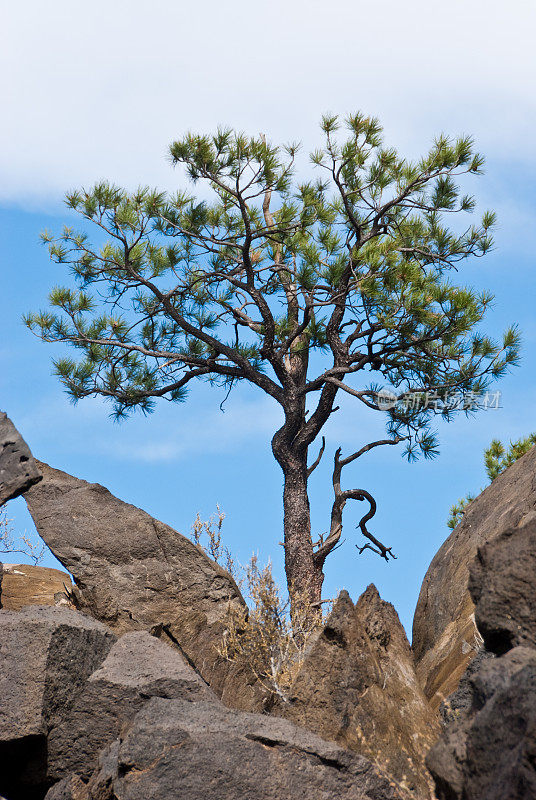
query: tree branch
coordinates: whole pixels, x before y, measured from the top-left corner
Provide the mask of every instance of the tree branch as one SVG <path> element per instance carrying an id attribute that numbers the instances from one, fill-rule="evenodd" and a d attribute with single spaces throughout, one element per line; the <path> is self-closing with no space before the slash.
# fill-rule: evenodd
<path id="1" fill-rule="evenodd" d="M 319 453 L 316 459 L 311 466 L 308 467 L 307 472 L 308 479 L 319 464 L 323 455 L 325 448 L 325 436 L 322 437 L 322 442 Z"/>

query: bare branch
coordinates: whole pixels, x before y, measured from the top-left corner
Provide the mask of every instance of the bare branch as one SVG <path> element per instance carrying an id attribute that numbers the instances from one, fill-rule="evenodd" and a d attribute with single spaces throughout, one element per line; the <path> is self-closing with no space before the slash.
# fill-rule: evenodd
<path id="1" fill-rule="evenodd" d="M 311 466 L 308 467 L 307 472 L 307 477 L 311 477 L 310 476 L 319 464 L 323 455 L 325 448 L 325 436 L 322 437 L 322 442 L 319 453 L 316 459 Z"/>
<path id="2" fill-rule="evenodd" d="M 328 536 L 325 540 L 321 537 L 314 555 L 315 564 L 321 569 L 328 555 L 338 547 L 341 538 L 343 525 L 342 520 L 344 508 L 348 500 L 355 500 L 359 501 L 368 500 L 370 507 L 369 511 L 363 516 L 358 526 L 365 537 L 369 539 L 376 547 L 375 551 L 386 560 L 390 557 L 395 558 L 390 548 L 386 547 L 367 530 L 366 523 L 376 514 L 376 502 L 370 493 L 363 489 L 341 490 L 341 474 L 343 467 L 354 460 L 360 455 L 381 444 L 397 444 L 396 440 L 380 440 L 364 447 L 359 451 L 341 460 L 341 448 L 337 449 L 334 458 L 334 465 L 332 481 L 335 495 L 332 507 L 330 531 Z M 373 549 L 371 545 L 367 545 L 368 549 Z"/>

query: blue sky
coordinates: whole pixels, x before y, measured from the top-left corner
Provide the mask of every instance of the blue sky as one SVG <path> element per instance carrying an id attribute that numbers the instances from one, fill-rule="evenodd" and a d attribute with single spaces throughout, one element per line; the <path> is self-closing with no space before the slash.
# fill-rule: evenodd
<path id="1" fill-rule="evenodd" d="M 501 383 L 502 407 L 441 427 L 441 456 L 435 461 L 408 465 L 392 447 L 368 454 L 348 469 L 347 484 L 369 489 L 379 502 L 373 530 L 399 557 L 388 565 L 367 551 L 360 557 L 354 547 L 360 508 L 347 509 L 344 545 L 327 561 L 326 598 L 345 586 L 355 599 L 371 580 L 396 608 L 408 630 L 425 568 L 448 533 L 445 523 L 451 503 L 485 484 L 481 453 L 492 437 L 516 438 L 535 429 L 536 348 L 534 256 L 535 248 L 535 70 L 531 38 L 536 16 L 532 4 L 480 2 L 423 2 L 368 4 L 335 0 L 328 7 L 317 2 L 228 3 L 210 2 L 186 9 L 167 0 L 153 3 L 150 16 L 138 0 L 112 5 L 56 1 L 50 9 L 32 1 L 9 11 L 1 56 L 5 121 L 0 134 L 0 262 L 2 293 L 0 356 L 1 408 L 9 413 L 39 459 L 86 479 L 102 483 L 118 496 L 141 507 L 186 534 L 198 510 L 209 516 L 218 502 L 227 514 L 224 530 L 227 544 L 243 564 L 254 550 L 273 560 L 277 576 L 282 577 L 281 473 L 270 452 L 270 439 L 279 419 L 276 405 L 252 388 L 235 390 L 221 413 L 221 395 L 202 383 L 184 405 L 161 404 L 150 418 L 136 417 L 118 426 L 109 419 L 110 408 L 99 400 L 86 400 L 73 408 L 50 369 L 54 348 L 35 339 L 20 323 L 22 313 L 44 306 L 48 290 L 66 277 L 51 263 L 37 236 L 44 227 L 58 231 L 70 218 L 61 203 L 65 191 L 106 177 L 131 188 L 143 182 L 172 190 L 184 180 L 165 160 L 166 144 L 189 129 L 205 131 L 225 123 L 278 140 L 302 139 L 307 152 L 318 142 L 317 120 L 324 110 L 345 113 L 360 108 L 381 117 L 388 142 L 412 157 L 422 152 L 436 132 L 471 133 L 487 157 L 487 174 L 472 184 L 481 209 L 495 208 L 499 219 L 495 252 L 465 267 L 459 281 L 490 289 L 497 297 L 484 329 L 497 336 L 510 322 L 518 322 L 524 338 L 522 365 Z M 382 432 L 382 420 L 344 398 L 327 431 L 328 454 L 310 482 L 314 532 L 327 529 L 331 504 L 330 461 L 336 445 L 348 452 Z M 33 530 L 22 499 L 7 507 L 18 531 Z"/>

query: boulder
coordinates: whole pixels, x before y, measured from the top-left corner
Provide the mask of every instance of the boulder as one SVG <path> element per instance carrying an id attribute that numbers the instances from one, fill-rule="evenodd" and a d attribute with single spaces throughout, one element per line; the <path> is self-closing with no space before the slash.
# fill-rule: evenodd
<path id="1" fill-rule="evenodd" d="M 341 592 L 323 628 L 307 650 L 303 663 L 293 683 L 290 702 L 279 702 L 274 712 L 346 748 L 370 758 L 413 796 L 428 797 L 431 791 L 430 777 L 424 765 L 425 754 L 440 734 L 439 723 L 425 699 L 415 674 L 411 650 L 398 616 L 392 605 L 381 600 L 376 588 L 371 584 L 354 605 L 347 592 Z"/>
<path id="2" fill-rule="evenodd" d="M 525 524 L 517 528 L 511 528 L 480 548 L 470 570 L 469 590 L 476 605 L 476 622 L 488 650 L 500 655 L 514 647 L 526 645 L 536 648 L 536 512 Z"/>
<path id="3" fill-rule="evenodd" d="M 72 575 L 75 583 L 76 605 L 120 634 L 133 630 L 148 630 L 176 645 L 224 701 L 241 708 L 254 709 L 262 706 L 263 696 L 253 678 L 224 661 L 218 654 L 229 608 L 242 605 L 244 601 L 232 577 L 187 538 L 136 507 L 120 500 L 99 484 L 91 484 L 38 462 L 44 480 L 24 494 L 28 507 L 39 533 L 54 554 Z"/>
<path id="4" fill-rule="evenodd" d="M 18 496 L 40 480 L 41 476 L 38 468 L 27 445 L 11 421 L 4 412 L 0 412 L 0 507 L 9 500 Z"/>
<path id="5" fill-rule="evenodd" d="M 216 698 L 206 684 L 186 662 L 178 652 L 146 632 L 132 632 L 124 635 L 113 646 L 104 662 L 91 676 L 68 710 L 50 731 L 47 739 L 48 773 L 49 780 L 67 779 L 72 773 L 87 780 L 95 768 L 98 754 L 118 736 L 122 725 L 136 714 L 150 697 L 182 698 L 188 700 L 207 700 L 215 702 Z"/>
<path id="6" fill-rule="evenodd" d="M 423 582 L 414 618 L 412 647 L 414 652 L 417 675 L 426 695 L 434 709 L 438 709 L 442 701 L 454 691 L 468 664 L 480 648 L 481 640 L 474 622 L 474 604 L 468 591 L 469 567 L 479 548 L 497 538 L 508 529 L 519 527 L 533 513 L 536 506 L 536 446 L 501 474 L 468 506 L 461 522 L 443 544 L 432 561 Z"/>
<path id="7" fill-rule="evenodd" d="M 86 784 L 76 775 L 71 775 L 56 783 L 47 793 L 44 800 L 87 800 L 87 795 Z"/>
<path id="8" fill-rule="evenodd" d="M 473 689 L 472 680 L 475 675 L 480 669 L 484 662 L 496 656 L 482 647 L 471 661 L 466 671 L 460 680 L 456 690 L 440 705 L 440 714 L 442 725 L 445 727 L 466 717 L 471 713 L 473 704 Z"/>
<path id="9" fill-rule="evenodd" d="M 516 647 L 500 658 L 485 661 L 468 679 L 471 696 L 470 703 L 447 728 L 444 734 L 428 755 L 427 763 L 435 781 L 438 800 L 532 800 L 536 795 L 536 650 L 525 647 Z"/>
<path id="10" fill-rule="evenodd" d="M 41 798 L 47 785 L 47 732 L 69 708 L 89 677 L 103 661 L 116 639 L 115 635 L 102 624 L 86 616 L 65 608 L 32 606 L 19 612 L 5 611 L 0 612 L 0 764 L 0 791 L 12 800 L 32 800 L 33 796 Z"/>
<path id="11" fill-rule="evenodd" d="M 282 719 L 229 710 L 220 704 L 152 698 L 123 731 L 120 738 L 101 754 L 100 768 L 88 783 L 87 800 L 169 800 L 178 796 L 183 800 L 309 800 L 393 800 L 403 796 L 368 760 L 328 743 Z"/>
<path id="12" fill-rule="evenodd" d="M 3 573 L 0 577 L 1 592 L 0 597 L 0 609 L 16 611 L 28 605 L 60 605 L 71 606 L 69 594 L 72 589 L 71 579 L 68 574 L 60 570 L 25 564 L 3 564 Z"/>

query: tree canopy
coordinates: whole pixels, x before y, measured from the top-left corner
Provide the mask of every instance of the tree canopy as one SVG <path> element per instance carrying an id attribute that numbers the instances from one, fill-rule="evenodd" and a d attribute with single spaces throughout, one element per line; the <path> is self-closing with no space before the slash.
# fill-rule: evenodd
<path id="1" fill-rule="evenodd" d="M 79 232 L 67 226 L 61 235 L 42 234 L 54 262 L 69 265 L 75 286 L 52 289 L 49 310 L 29 314 L 25 323 L 45 341 L 72 344 L 80 356 L 58 358 L 54 363 L 57 374 L 75 400 L 97 394 L 109 399 L 118 418 L 137 408 L 149 413 L 158 398 L 184 402 L 190 381 L 201 379 L 228 392 L 238 381 L 247 381 L 273 398 L 283 409 L 284 422 L 272 439 L 272 449 L 285 477 L 285 558 L 289 585 L 316 584 L 310 595 L 319 600 L 325 558 L 339 544 L 346 501 L 368 499 L 372 509 L 360 526 L 369 547 L 387 559 L 392 552 L 371 535 L 366 524 L 376 505 L 366 490 L 342 490 L 341 469 L 375 446 L 403 443 L 408 458 L 438 453 L 431 420 L 479 409 L 489 384 L 517 362 L 520 338 L 514 325 L 496 342 L 477 328 L 494 298 L 455 281 L 466 259 L 484 256 L 492 246 L 493 213 L 487 211 L 477 223 L 449 226 L 449 220 L 474 211 L 475 200 L 459 188 L 466 176 L 482 174 L 484 162 L 470 138 L 439 136 L 423 158 L 411 162 L 384 145 L 378 120 L 358 113 L 341 122 L 337 116 L 322 117 L 323 146 L 309 156 L 318 178 L 307 181 L 296 180 L 297 144 L 280 146 L 227 129 L 210 136 L 189 134 L 169 147 L 172 163 L 183 166 L 194 185 L 204 183 L 202 198 L 183 190 L 173 196 L 143 187 L 132 193 L 106 183 L 68 194 L 67 205 L 100 232 L 101 244 L 93 244 L 86 227 Z M 386 418 L 386 438 L 362 444 L 345 458 L 336 450 L 333 477 L 334 498 L 329 533 L 312 543 L 306 482 L 319 459 L 308 466 L 307 453 L 333 412 L 340 391 Z"/>

